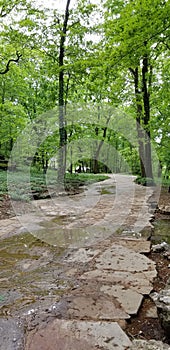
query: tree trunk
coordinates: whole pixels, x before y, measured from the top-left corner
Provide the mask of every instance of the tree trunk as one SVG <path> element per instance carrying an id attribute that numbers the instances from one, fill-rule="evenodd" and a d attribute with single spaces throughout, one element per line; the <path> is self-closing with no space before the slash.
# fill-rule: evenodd
<path id="1" fill-rule="evenodd" d="M 103 145 L 104 141 L 106 137 L 107 129 L 108 124 L 110 120 L 110 118 L 109 116 L 106 123 L 106 127 L 103 128 L 103 136 L 98 145 L 97 149 L 95 153 L 94 162 L 94 166 L 93 170 L 94 174 L 97 174 L 99 172 L 99 168 L 98 163 L 100 151 Z M 97 136 L 98 134 L 98 127 L 97 129 Z"/>
<path id="2" fill-rule="evenodd" d="M 141 122 L 143 118 L 142 111 L 142 105 L 141 92 L 139 89 L 139 72 L 137 67 L 134 71 L 134 69 L 130 68 L 130 72 L 131 72 L 134 78 L 135 91 L 136 105 L 136 110 L 137 114 L 136 121 L 136 125 L 138 140 L 138 146 L 140 163 L 141 175 L 142 177 L 146 177 L 145 158 L 145 132 L 141 126 Z"/>
<path id="3" fill-rule="evenodd" d="M 145 165 L 146 177 L 152 178 L 153 180 L 152 163 L 151 147 L 150 130 L 149 122 L 150 120 L 150 96 L 148 88 L 148 82 L 147 84 L 148 78 L 148 68 L 149 66 L 147 54 L 143 59 L 142 76 L 142 87 L 143 97 L 144 115 L 144 119 L 145 139 Z"/>
<path id="4" fill-rule="evenodd" d="M 60 39 L 59 62 L 59 139 L 59 145 L 58 166 L 58 184 L 60 188 L 64 186 L 64 177 L 66 169 L 66 146 L 67 142 L 66 123 L 65 116 L 64 95 L 64 64 L 65 48 L 65 44 L 69 14 L 69 8 L 71 0 L 67 0 L 64 19 L 63 24 L 63 26 Z"/>
<path id="5" fill-rule="evenodd" d="M 145 55 L 143 59 L 142 74 L 142 92 L 139 88 L 139 75 L 138 68 L 134 69 L 130 68 L 130 72 L 132 73 L 134 78 L 135 92 L 137 111 L 136 124 L 138 139 L 141 174 L 142 177 L 148 177 L 153 179 L 152 164 L 151 148 L 150 131 L 149 123 L 150 119 L 150 100 L 149 89 L 148 89 L 151 85 L 151 72 L 148 80 L 148 70 L 149 64 L 147 55 Z M 143 125 L 141 125 L 141 121 L 143 121 Z"/>

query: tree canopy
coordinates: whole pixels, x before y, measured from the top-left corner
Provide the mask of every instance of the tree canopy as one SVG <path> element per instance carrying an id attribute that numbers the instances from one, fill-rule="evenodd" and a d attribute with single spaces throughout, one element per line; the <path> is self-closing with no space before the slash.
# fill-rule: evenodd
<path id="1" fill-rule="evenodd" d="M 34 166 L 46 173 L 51 165 L 58 169 L 58 181 L 62 181 L 65 172 L 75 170 L 97 172 L 130 172 L 151 179 L 161 173 L 159 167 L 167 177 L 170 169 L 169 126 L 170 119 L 169 88 L 170 65 L 169 61 L 170 37 L 170 3 L 165 0 L 155 0 L 115 1 L 107 0 L 95 1 L 79 0 L 72 4 L 72 0 L 64 0 L 65 10 L 38 7 L 34 1 L 2 0 L 0 4 L 0 45 L 1 49 L 0 64 L 0 158 L 9 160 L 12 154 L 18 167 L 29 158 Z M 22 135 L 22 156 L 12 151 Z M 29 129 L 30 135 L 27 139 Z"/>

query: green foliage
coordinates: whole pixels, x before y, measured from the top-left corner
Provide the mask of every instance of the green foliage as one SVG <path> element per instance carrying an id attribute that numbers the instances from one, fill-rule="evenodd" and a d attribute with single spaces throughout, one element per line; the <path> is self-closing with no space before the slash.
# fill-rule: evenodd
<path id="1" fill-rule="evenodd" d="M 89 184 L 101 181 L 103 181 L 109 178 L 107 175 L 99 174 L 92 174 L 84 173 L 76 174 L 78 173 L 72 174 L 66 173 L 65 180 L 66 184 L 68 182 L 73 182 L 71 183 L 78 182 L 82 184 Z"/>
<path id="2" fill-rule="evenodd" d="M 0 74 L 0 155 L 4 155 L 6 160 L 10 158 L 11 150 L 20 135 L 27 132 L 26 126 L 31 122 L 34 128 L 30 136 L 30 144 L 24 142 L 16 157 L 17 168 L 21 163 L 21 156 L 28 153 L 34 154 L 34 141 L 37 141 L 37 160 L 35 168 L 31 167 L 31 185 L 33 191 L 43 192 L 46 188 L 45 178 L 42 171 L 39 177 L 37 168 L 42 170 L 44 157 L 48 164 L 51 158 L 56 156 L 59 145 L 58 113 L 55 109 L 58 99 L 58 80 L 60 71 L 64 72 L 64 97 L 67 139 L 67 163 L 78 164 L 79 160 L 88 161 L 98 155 L 98 163 L 100 170 L 107 159 L 110 169 L 117 171 L 125 171 L 126 163 L 133 174 L 139 174 L 140 163 L 135 126 L 136 110 L 136 99 L 134 88 L 134 79 L 128 68 L 138 68 L 139 76 L 139 104 L 141 108 L 141 124 L 149 133 L 162 167 L 164 174 L 169 174 L 170 169 L 169 132 L 169 117 L 170 113 L 169 102 L 169 77 L 170 73 L 169 52 L 170 25 L 169 20 L 169 2 L 138 0 L 131 2 L 108 0 L 97 5 L 92 4 L 85 0 L 77 1 L 70 12 L 65 44 L 65 54 L 63 66 L 59 68 L 59 45 L 61 36 L 63 20 L 63 14 L 56 10 L 39 11 L 35 3 L 24 0 L 2 0 L 0 4 L 1 23 L 0 44 L 1 53 L 0 58 L 0 72 L 3 73 L 10 59 L 16 59 L 17 52 L 21 55 L 19 60 L 10 62 L 8 74 Z M 147 55 L 149 62 L 149 70 L 145 75 L 149 97 L 150 119 L 146 126 L 144 122 L 145 114 L 143 103 L 142 59 Z M 12 192 L 12 196 L 18 198 L 24 196 L 22 190 L 23 182 L 21 177 L 21 187 L 17 183 L 17 194 Z M 67 182 L 82 182 L 84 174 L 80 174 L 69 180 L 67 175 Z M 56 183 L 56 171 L 49 176 L 49 182 L 53 187 Z M 51 122 L 51 110 L 54 110 L 55 130 L 48 128 Z M 96 42 L 92 39 L 97 33 L 101 33 Z M 112 151 L 106 150 L 105 145 L 109 145 Z M 151 181 L 142 179 L 143 183 Z M 104 128 L 107 129 L 104 137 Z M 48 132 L 43 132 L 47 128 Z M 28 189 L 28 199 L 30 194 Z"/>
<path id="3" fill-rule="evenodd" d="M 135 180 L 136 183 L 141 185 L 151 187 L 151 186 L 155 186 L 155 184 L 152 178 L 149 178 L 138 176 Z"/>
<path id="4" fill-rule="evenodd" d="M 170 186 L 170 177 L 168 178 L 164 178 L 164 176 L 161 180 L 161 185 L 167 188 L 168 190 Z"/>
<path id="5" fill-rule="evenodd" d="M 29 178 L 26 169 L 18 170 L 17 172 L 13 172 L 8 175 L 8 181 L 7 178 L 7 172 L 3 171 L 0 171 L 0 198 L 3 199 L 4 194 L 8 194 L 12 200 L 30 201 L 36 194 L 36 198 L 43 198 L 44 194 L 48 192 L 48 188 L 50 188 L 50 191 L 55 192 L 57 184 L 56 183 L 56 171 L 50 169 L 47 175 L 48 176 L 44 176 L 43 172 L 37 172 L 36 168 L 31 168 L 31 174 Z M 84 174 L 66 174 L 64 182 L 65 190 L 68 191 L 76 189 L 79 189 L 80 186 L 87 185 L 95 182 L 102 181 L 108 178 L 108 177 L 104 175 Z"/>
<path id="6" fill-rule="evenodd" d="M 2 171 L 1 169 L 0 174 L 0 191 L 5 194 L 7 193 L 7 173 L 6 171 Z"/>

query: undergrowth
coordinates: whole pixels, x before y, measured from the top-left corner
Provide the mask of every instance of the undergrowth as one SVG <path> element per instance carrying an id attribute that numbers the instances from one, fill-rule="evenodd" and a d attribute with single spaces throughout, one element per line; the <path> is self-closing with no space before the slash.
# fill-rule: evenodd
<path id="1" fill-rule="evenodd" d="M 35 171 L 35 169 L 31 169 L 30 173 L 24 169 L 23 170 L 13 171 L 15 172 L 0 171 L 0 200 L 3 200 L 3 196 L 7 194 L 14 200 L 19 200 L 28 201 L 32 199 L 35 195 L 40 198 L 43 197 L 43 194 L 48 192 L 55 192 L 57 185 L 57 172 L 54 170 L 49 170 L 45 176 L 42 172 Z M 80 173 L 82 174 L 71 174 L 67 173 L 64 179 L 64 187 L 66 191 L 78 188 L 81 186 L 90 184 L 95 182 L 102 181 L 108 178 L 106 175 L 98 174 Z"/>

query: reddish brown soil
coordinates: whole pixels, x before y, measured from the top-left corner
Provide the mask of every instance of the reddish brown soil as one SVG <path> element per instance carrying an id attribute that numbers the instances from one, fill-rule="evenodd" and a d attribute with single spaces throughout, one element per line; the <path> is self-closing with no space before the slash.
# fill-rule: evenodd
<path id="1" fill-rule="evenodd" d="M 147 311 L 151 308 L 155 306 L 154 302 L 150 297 L 146 297 L 143 302 L 141 309 L 136 317 L 132 317 L 126 329 L 128 334 L 132 338 L 146 339 L 151 340 L 149 339 L 161 340 L 170 344 L 170 340 L 166 338 L 165 334 L 161 326 L 158 318 L 147 317 Z M 151 252 L 148 257 L 156 262 L 156 264 L 158 275 L 155 280 L 153 287 L 153 292 L 158 292 L 165 287 L 167 281 L 170 276 L 170 270 L 168 266 L 170 262 L 166 257 L 164 257 L 163 253 L 155 253 Z M 161 190 L 158 206 L 170 206 L 170 194 L 167 189 L 163 187 Z M 166 219 L 170 217 L 168 215 L 161 214 L 158 209 L 155 214 L 155 219 Z M 151 202 L 155 198 L 154 194 L 152 195 Z"/>
<path id="2" fill-rule="evenodd" d="M 0 201 L 0 220 L 7 219 L 13 216 L 15 216 L 13 211 L 12 209 L 11 202 L 8 196 L 6 195 L 4 195 L 3 200 Z"/>
<path id="3" fill-rule="evenodd" d="M 161 326 L 158 318 L 147 317 L 146 312 L 151 308 L 156 306 L 150 297 L 146 297 L 140 310 L 136 317 L 132 317 L 128 325 L 126 330 L 128 335 L 133 338 L 146 339 L 151 340 L 149 339 L 161 340 L 165 342 L 169 343 L 169 341 L 166 337 L 164 332 Z M 170 276 L 170 270 L 168 266 L 170 262 L 168 259 L 163 256 L 163 253 L 153 253 L 153 252 L 148 255 L 148 257 L 156 262 L 158 274 L 157 278 L 155 280 L 153 287 L 153 292 L 158 292 L 165 287 L 167 281 Z"/>

